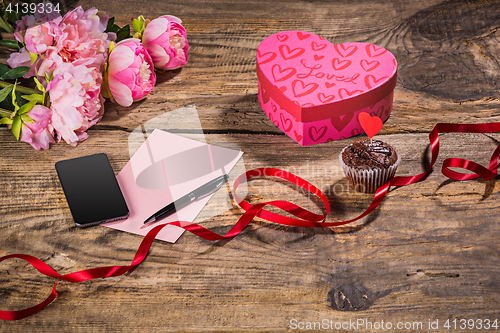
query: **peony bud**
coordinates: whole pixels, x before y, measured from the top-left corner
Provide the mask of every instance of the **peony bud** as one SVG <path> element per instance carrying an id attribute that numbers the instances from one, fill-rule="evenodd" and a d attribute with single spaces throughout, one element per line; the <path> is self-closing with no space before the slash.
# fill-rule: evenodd
<path id="1" fill-rule="evenodd" d="M 129 106 L 135 101 L 140 100 L 147 96 L 153 89 L 156 82 L 156 76 L 151 58 L 139 39 L 131 38 L 123 40 L 114 46 L 110 45 L 110 50 L 105 77 L 108 89 L 103 91 L 104 96 L 123 106 Z"/>
<path id="2" fill-rule="evenodd" d="M 156 68 L 160 70 L 172 70 L 181 67 L 187 63 L 187 59 L 189 46 L 185 29 L 181 24 L 181 20 L 174 16 L 164 15 L 153 20 L 146 25 L 142 35 L 142 41 L 144 46 L 150 55 Z"/>

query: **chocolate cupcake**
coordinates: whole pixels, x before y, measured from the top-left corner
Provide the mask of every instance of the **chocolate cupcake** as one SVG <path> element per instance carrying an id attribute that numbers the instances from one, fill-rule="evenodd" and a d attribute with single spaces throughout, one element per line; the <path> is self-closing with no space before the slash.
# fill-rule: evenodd
<path id="1" fill-rule="evenodd" d="M 361 139 L 344 148 L 340 154 L 339 158 L 346 177 L 350 185 L 358 192 L 372 193 L 376 192 L 377 188 L 382 185 L 390 179 L 394 177 L 397 167 L 400 162 L 401 158 L 398 152 L 391 146 L 379 140 L 373 140 L 371 144 L 370 139 Z"/>

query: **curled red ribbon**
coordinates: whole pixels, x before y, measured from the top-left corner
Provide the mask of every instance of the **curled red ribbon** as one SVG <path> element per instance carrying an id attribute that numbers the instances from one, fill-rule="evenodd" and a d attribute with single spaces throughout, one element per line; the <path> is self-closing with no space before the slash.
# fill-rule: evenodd
<path id="1" fill-rule="evenodd" d="M 25 260 L 41 273 L 47 276 L 74 283 L 100 278 L 120 276 L 134 269 L 145 259 L 156 236 L 162 228 L 168 225 L 176 225 L 204 239 L 214 241 L 233 237 L 242 232 L 245 228 L 256 216 L 278 224 L 296 227 L 333 227 L 353 222 L 369 214 L 382 202 L 390 186 L 403 186 L 415 183 L 423 179 L 430 171 L 437 159 L 439 152 L 439 133 L 489 133 L 500 132 L 500 123 L 466 124 L 438 123 L 429 135 L 432 156 L 430 166 L 425 172 L 412 176 L 397 176 L 378 188 L 370 205 L 362 214 L 352 220 L 337 222 L 322 222 L 330 211 L 330 206 L 326 196 L 318 188 L 306 181 L 286 171 L 273 168 L 261 168 L 248 171 L 237 178 L 234 184 L 234 192 L 238 203 L 245 212 L 234 226 L 224 235 L 220 235 L 192 222 L 182 221 L 177 221 L 156 226 L 144 237 L 131 264 L 126 266 L 107 266 L 94 268 L 61 275 L 40 259 L 26 254 L 12 254 L 0 258 L 0 262 L 12 258 Z M 240 184 L 250 179 L 264 176 L 271 176 L 286 180 L 318 196 L 323 202 L 325 206 L 325 214 L 318 215 L 287 201 L 277 200 L 253 205 L 240 199 L 235 193 Z M 488 168 L 469 160 L 458 158 L 449 158 L 444 160 L 442 167 L 442 172 L 446 177 L 456 180 L 466 180 L 480 177 L 488 181 L 497 176 L 498 160 L 500 153 L 500 144 L 491 156 Z M 0 311 L 0 320 L 17 320 L 25 318 L 41 310 L 57 297 L 55 283 L 51 293 L 44 301 L 37 305 L 27 309 L 12 311 Z M 277 207 L 298 218 L 293 218 L 277 214 L 263 209 L 267 205 Z M 459 173 L 450 169 L 451 167 L 469 170 L 472 174 Z"/>

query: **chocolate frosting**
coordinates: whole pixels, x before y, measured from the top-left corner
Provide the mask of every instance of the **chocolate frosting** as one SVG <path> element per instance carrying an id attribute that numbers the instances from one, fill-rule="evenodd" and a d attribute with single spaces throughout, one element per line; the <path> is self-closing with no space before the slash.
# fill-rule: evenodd
<path id="1" fill-rule="evenodd" d="M 371 169 L 380 168 L 386 169 L 395 163 L 398 157 L 394 148 L 383 142 L 375 139 L 370 146 L 370 139 L 360 139 L 345 148 L 342 154 L 342 158 L 345 164 L 349 166 L 367 170 Z"/>

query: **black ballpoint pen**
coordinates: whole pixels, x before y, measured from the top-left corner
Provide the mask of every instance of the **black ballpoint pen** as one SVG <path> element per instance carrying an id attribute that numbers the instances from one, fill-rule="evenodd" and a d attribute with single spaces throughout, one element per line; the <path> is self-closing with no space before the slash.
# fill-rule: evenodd
<path id="1" fill-rule="evenodd" d="M 171 203 L 154 214 L 145 221 L 144 224 L 157 221 L 159 219 L 171 215 L 182 208 L 186 206 L 192 202 L 209 195 L 217 191 L 227 180 L 227 175 L 223 175 L 214 179 L 203 185 L 186 195 Z"/>

